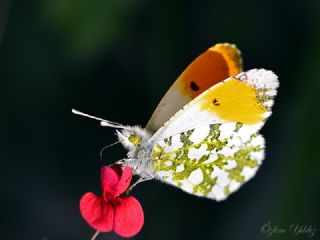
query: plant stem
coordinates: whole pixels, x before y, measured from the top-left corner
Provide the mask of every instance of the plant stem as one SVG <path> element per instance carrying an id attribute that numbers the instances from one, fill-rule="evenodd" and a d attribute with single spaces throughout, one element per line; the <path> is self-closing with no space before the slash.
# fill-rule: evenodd
<path id="1" fill-rule="evenodd" d="M 90 240 L 95 240 L 98 235 L 99 235 L 100 231 L 97 230 L 91 238 Z"/>

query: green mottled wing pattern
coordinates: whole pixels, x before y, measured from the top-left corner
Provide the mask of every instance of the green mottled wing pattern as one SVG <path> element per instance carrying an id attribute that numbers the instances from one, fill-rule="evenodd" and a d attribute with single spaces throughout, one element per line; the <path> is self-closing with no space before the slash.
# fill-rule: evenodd
<path id="1" fill-rule="evenodd" d="M 236 191 L 243 184 L 254 176 L 264 157 L 264 139 L 252 126 L 231 122 L 233 123 L 214 124 L 203 126 L 178 134 L 157 142 L 153 148 L 151 156 L 151 167 L 155 177 L 156 178 L 180 188 L 188 193 L 217 200 L 218 201 L 226 199 L 231 193 Z"/>

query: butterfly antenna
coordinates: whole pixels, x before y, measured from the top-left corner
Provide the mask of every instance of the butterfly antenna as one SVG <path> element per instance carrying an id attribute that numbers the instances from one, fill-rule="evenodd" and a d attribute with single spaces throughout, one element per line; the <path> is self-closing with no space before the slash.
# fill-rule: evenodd
<path id="1" fill-rule="evenodd" d="M 122 125 L 118 123 L 107 120 L 93 116 L 79 111 L 75 109 L 72 109 L 72 113 L 89 118 L 100 121 L 100 125 L 106 127 L 119 128 L 124 129 L 128 129 L 127 127 Z"/>
<path id="2" fill-rule="evenodd" d="M 120 141 L 116 141 L 118 142 L 115 142 L 104 147 L 100 150 L 100 158 L 102 162 L 102 156 L 104 151 L 110 147 L 111 147 L 119 143 L 120 143 Z"/>

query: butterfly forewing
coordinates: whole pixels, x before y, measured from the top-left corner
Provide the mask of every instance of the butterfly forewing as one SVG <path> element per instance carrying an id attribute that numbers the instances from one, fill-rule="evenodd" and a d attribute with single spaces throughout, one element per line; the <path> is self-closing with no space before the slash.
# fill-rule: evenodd
<path id="1" fill-rule="evenodd" d="M 273 99 L 276 94 L 279 83 L 277 77 L 273 72 L 263 69 L 253 69 L 239 74 L 213 86 L 204 92 L 189 103 L 181 110 L 179 111 L 156 132 L 152 138 L 153 141 L 158 141 L 200 126 L 220 123 L 233 122 L 238 122 L 253 126 L 258 131 L 263 125 L 265 120 L 270 116 L 273 103 Z"/>
<path id="2" fill-rule="evenodd" d="M 152 116 L 146 128 L 149 132 L 154 132 L 160 128 L 164 123 L 186 104 L 199 95 L 215 84 L 220 82 L 229 77 L 237 74 L 242 71 L 242 61 L 240 51 L 232 44 L 225 43 L 223 44 L 217 44 L 206 51 L 193 61 L 179 77 L 164 96 Z"/>
<path id="3" fill-rule="evenodd" d="M 238 189 L 244 183 L 254 176 L 264 157 L 264 140 L 262 136 L 256 133 L 256 129 L 241 123 L 225 123 L 223 124 L 217 124 L 205 125 L 167 138 L 156 143 L 152 151 L 152 156 L 151 165 L 156 178 L 180 188 L 188 193 L 217 200 L 223 200 L 230 194 Z"/>

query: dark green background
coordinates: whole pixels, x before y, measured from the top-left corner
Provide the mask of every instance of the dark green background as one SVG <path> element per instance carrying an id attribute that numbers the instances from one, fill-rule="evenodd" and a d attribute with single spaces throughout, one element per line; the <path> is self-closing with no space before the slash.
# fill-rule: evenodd
<path id="1" fill-rule="evenodd" d="M 320 1 L 277 0 L 211 1 L 196 1 L 98 0 L 85 1 L 75 0 L 11 1 L 0 0 L 0 95 L 1 117 L 0 123 L 1 195 L 1 239 L 89 239 L 94 232 L 79 215 L 79 198 L 87 191 L 99 192 L 99 169 L 102 163 L 99 158 L 99 152 L 102 147 L 116 140 L 113 129 L 101 128 L 97 122 L 72 115 L 70 111 L 72 107 L 125 124 L 145 124 L 162 96 L 176 78 L 193 59 L 213 44 L 220 42 L 236 43 L 242 51 L 245 69 L 261 67 L 272 70 L 280 77 L 280 87 L 273 114 L 262 131 L 267 141 L 266 159 L 256 177 L 228 199 L 221 203 L 188 195 L 178 189 L 156 182 L 149 182 L 138 186 L 132 193 L 140 200 L 145 212 L 145 226 L 134 239 L 211 239 L 215 240 L 240 239 L 266 239 L 265 235 L 261 233 L 261 227 L 268 222 L 279 228 L 287 228 L 294 223 L 317 229 L 316 236 L 310 239 L 319 239 L 320 196 L 319 192 L 320 80 Z M 108 164 L 124 156 L 124 152 L 118 147 L 105 152 L 103 163 Z M 267 239 L 309 239 L 305 233 L 295 237 L 286 233 L 273 235 Z M 99 239 L 121 239 L 112 233 L 100 235 Z"/>

